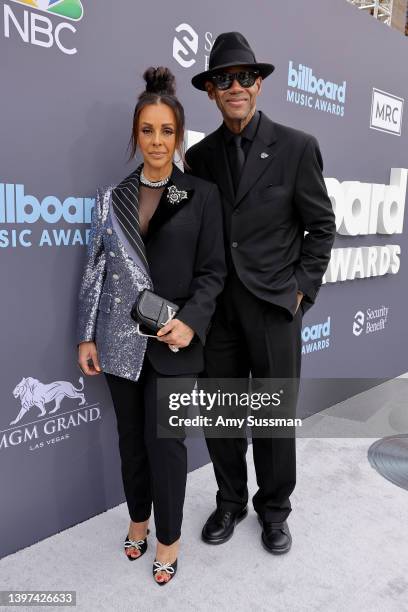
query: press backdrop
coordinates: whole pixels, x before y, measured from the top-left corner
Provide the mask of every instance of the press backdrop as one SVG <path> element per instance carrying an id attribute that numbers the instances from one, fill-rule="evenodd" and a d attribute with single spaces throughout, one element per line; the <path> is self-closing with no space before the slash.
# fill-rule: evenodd
<path id="1" fill-rule="evenodd" d="M 143 85 L 141 75 L 148 65 L 168 65 L 177 77 L 179 96 L 186 108 L 189 143 L 214 130 L 221 123 L 218 111 L 205 94 L 191 87 L 191 77 L 206 68 L 212 43 L 221 31 L 239 30 L 249 39 L 260 61 L 272 61 L 277 69 L 264 83 L 259 105 L 272 119 L 316 135 L 324 158 L 324 174 L 338 210 L 347 214 L 342 226 L 336 240 L 330 278 L 366 275 L 369 257 L 377 276 L 324 283 L 315 306 L 304 316 L 304 377 L 394 377 L 407 370 L 406 288 L 408 279 L 407 233 L 403 226 L 408 143 L 402 103 L 408 94 L 406 40 L 399 34 L 361 13 L 344 0 L 245 1 L 192 3 L 185 0 L 144 3 L 142 11 L 133 0 L 115 1 L 64 0 L 15 2 L 0 2 L 0 76 L 1 80 L 0 149 L 1 364 L 0 377 L 0 558 L 123 502 L 114 412 L 103 376 L 83 379 L 76 363 L 75 327 L 77 296 L 96 187 L 119 181 L 136 166 L 125 162 L 135 100 Z M 202 439 L 189 442 L 190 469 L 209 461 Z M 321 407 L 310 399 L 299 404 L 300 415 L 314 412 Z M 362 231 L 372 195 L 371 235 Z M 366 247 L 379 247 L 375 255 Z M 377 225 L 376 205 L 381 218 Z"/>

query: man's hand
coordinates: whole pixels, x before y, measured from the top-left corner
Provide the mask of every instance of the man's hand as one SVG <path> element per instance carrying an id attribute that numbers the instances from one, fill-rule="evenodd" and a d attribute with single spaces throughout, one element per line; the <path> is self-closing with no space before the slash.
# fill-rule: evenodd
<path id="1" fill-rule="evenodd" d="M 100 374 L 102 370 L 101 370 L 98 359 L 96 346 L 94 342 L 90 341 L 91 342 L 83 342 L 79 344 L 78 351 L 78 364 L 83 373 L 87 375 L 96 375 Z"/>
<path id="2" fill-rule="evenodd" d="M 304 295 L 303 292 L 299 291 L 297 291 L 297 307 L 295 313 L 295 315 L 300 306 L 300 304 L 302 300 Z"/>
<path id="3" fill-rule="evenodd" d="M 187 347 L 190 343 L 195 333 L 188 325 L 177 319 L 173 319 L 162 328 L 162 329 L 157 332 L 157 336 L 159 341 L 181 348 Z"/>

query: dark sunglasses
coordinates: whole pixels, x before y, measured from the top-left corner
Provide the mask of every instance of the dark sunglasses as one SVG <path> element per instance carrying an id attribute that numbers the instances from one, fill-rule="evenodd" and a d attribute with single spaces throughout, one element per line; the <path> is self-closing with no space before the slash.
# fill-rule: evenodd
<path id="1" fill-rule="evenodd" d="M 211 77 L 212 81 L 219 90 L 225 90 L 229 89 L 232 85 L 235 78 L 241 86 L 247 88 L 253 86 L 256 80 L 259 75 L 259 71 L 255 70 L 249 71 L 242 71 L 234 73 L 230 72 L 219 73 Z"/>

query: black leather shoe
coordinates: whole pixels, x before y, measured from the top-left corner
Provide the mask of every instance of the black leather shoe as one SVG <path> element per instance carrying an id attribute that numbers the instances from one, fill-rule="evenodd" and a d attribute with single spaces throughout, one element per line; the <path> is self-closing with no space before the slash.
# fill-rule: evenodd
<path id="1" fill-rule="evenodd" d="M 272 522 L 264 520 L 263 521 L 259 516 L 258 519 L 263 529 L 262 532 L 262 542 L 265 550 L 273 554 L 283 554 L 289 551 L 292 543 L 292 539 L 289 528 L 286 521 L 280 522 Z"/>
<path id="2" fill-rule="evenodd" d="M 236 525 L 247 516 L 248 511 L 247 507 L 245 507 L 237 512 L 227 511 L 218 507 L 210 516 L 204 526 L 202 532 L 202 538 L 206 543 L 213 544 L 221 544 L 229 540 L 232 536 Z"/>

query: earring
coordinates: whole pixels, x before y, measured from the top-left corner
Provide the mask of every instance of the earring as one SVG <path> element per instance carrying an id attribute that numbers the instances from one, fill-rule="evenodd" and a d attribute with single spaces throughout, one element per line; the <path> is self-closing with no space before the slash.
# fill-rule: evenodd
<path id="1" fill-rule="evenodd" d="M 174 163 L 177 163 L 175 164 L 182 162 L 183 160 L 181 152 L 179 150 L 175 151 L 178 153 L 179 157 L 180 158 L 178 160 L 176 160 L 174 155 Z"/>

